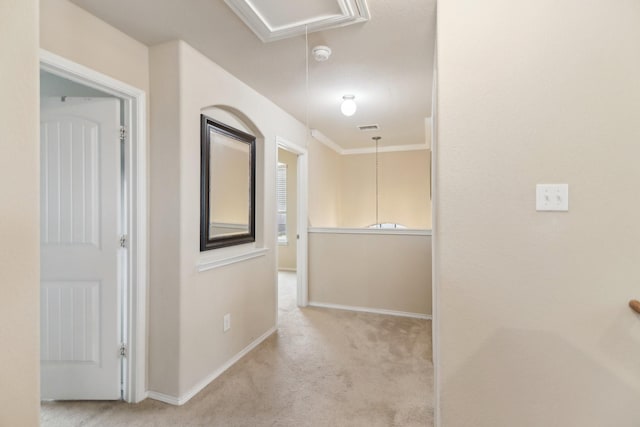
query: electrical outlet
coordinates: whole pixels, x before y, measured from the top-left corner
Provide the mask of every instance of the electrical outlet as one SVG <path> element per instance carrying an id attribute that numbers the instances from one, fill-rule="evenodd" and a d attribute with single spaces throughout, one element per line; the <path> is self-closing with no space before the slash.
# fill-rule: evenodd
<path id="1" fill-rule="evenodd" d="M 231 315 L 232 314 L 228 313 L 224 315 L 223 320 L 223 332 L 227 332 L 231 327 Z"/>

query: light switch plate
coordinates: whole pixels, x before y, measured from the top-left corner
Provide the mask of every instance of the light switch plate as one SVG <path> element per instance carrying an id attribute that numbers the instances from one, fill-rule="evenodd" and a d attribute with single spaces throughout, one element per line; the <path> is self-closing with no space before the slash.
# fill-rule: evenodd
<path id="1" fill-rule="evenodd" d="M 568 211 L 569 193 L 568 184 L 538 184 L 536 187 L 536 211 Z"/>
<path id="2" fill-rule="evenodd" d="M 231 315 L 232 314 L 228 313 L 223 316 L 223 332 L 227 332 L 231 327 Z"/>

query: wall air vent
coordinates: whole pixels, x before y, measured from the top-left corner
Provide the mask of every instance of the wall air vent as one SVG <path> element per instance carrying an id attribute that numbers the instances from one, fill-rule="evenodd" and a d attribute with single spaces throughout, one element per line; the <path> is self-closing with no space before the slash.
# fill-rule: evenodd
<path id="1" fill-rule="evenodd" d="M 371 124 L 367 125 L 361 125 L 357 126 L 360 131 L 368 131 L 379 130 L 380 128 L 378 124 Z"/>

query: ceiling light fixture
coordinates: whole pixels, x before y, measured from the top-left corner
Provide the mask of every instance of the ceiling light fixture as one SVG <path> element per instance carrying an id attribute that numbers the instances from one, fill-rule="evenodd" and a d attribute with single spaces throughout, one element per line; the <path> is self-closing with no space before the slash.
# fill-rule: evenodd
<path id="1" fill-rule="evenodd" d="M 329 59 L 330 55 L 331 55 L 332 51 L 328 46 L 320 45 L 315 47 L 312 50 L 312 54 L 315 60 L 319 62 L 323 62 Z"/>
<path id="2" fill-rule="evenodd" d="M 345 95 L 342 97 L 343 101 L 341 105 L 341 110 L 342 114 L 348 117 L 352 116 L 356 111 L 357 110 L 357 106 L 354 100 L 356 96 L 352 95 Z"/>

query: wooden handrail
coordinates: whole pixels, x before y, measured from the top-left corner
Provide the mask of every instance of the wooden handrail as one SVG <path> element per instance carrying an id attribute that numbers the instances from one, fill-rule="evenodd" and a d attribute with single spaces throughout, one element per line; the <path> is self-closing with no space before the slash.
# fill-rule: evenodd
<path id="1" fill-rule="evenodd" d="M 640 301 L 636 300 L 631 300 L 629 303 L 629 307 L 637 313 L 640 314 Z"/>

